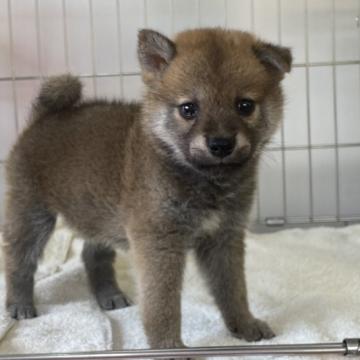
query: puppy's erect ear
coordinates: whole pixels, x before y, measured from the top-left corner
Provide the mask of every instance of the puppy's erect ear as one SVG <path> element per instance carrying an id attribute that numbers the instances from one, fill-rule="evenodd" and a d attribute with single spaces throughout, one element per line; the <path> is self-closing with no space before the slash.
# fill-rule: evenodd
<path id="1" fill-rule="evenodd" d="M 284 73 L 290 72 L 292 63 L 292 55 L 290 49 L 286 47 L 278 46 L 260 41 L 253 46 L 253 51 L 260 61 L 262 63 L 270 70 L 275 71 L 283 77 Z"/>
<path id="2" fill-rule="evenodd" d="M 175 56 L 176 52 L 175 44 L 169 39 L 156 31 L 144 29 L 138 33 L 138 57 L 144 76 L 159 77 L 169 65 L 171 61 Z"/>

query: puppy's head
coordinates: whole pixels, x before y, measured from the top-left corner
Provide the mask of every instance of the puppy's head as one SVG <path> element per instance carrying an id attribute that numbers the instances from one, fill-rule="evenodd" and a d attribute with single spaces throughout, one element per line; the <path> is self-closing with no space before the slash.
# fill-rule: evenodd
<path id="1" fill-rule="evenodd" d="M 144 103 L 144 117 L 145 127 L 152 135 L 161 149 L 168 152 L 175 160 L 204 172 L 214 169 L 239 169 L 257 155 L 275 131 L 281 119 L 283 99 L 280 83 L 285 73 L 290 71 L 292 58 L 289 49 L 260 41 L 251 34 L 239 31 L 230 31 L 219 29 L 200 29 L 181 33 L 172 41 L 159 33 L 149 30 L 143 30 L 139 32 L 138 53 L 141 66 L 143 79 L 147 87 L 147 92 Z"/>

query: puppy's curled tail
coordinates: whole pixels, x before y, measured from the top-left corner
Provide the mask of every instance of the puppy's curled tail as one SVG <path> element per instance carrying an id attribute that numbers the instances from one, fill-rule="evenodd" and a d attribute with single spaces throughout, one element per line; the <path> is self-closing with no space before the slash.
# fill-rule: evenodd
<path id="1" fill-rule="evenodd" d="M 63 75 L 51 77 L 44 82 L 41 88 L 38 96 L 35 103 L 35 108 L 38 110 L 52 113 L 57 112 L 68 109 L 72 107 L 81 100 L 82 94 L 82 85 L 78 78 L 71 75 L 67 74 Z"/>

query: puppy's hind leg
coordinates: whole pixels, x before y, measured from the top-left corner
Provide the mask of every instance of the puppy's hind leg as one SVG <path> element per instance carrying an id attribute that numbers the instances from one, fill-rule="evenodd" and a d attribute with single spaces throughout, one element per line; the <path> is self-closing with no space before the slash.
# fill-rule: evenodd
<path id="1" fill-rule="evenodd" d="M 20 200 L 10 196 L 8 206 L 5 225 L 4 238 L 4 249 L 5 261 L 6 283 L 7 292 L 6 297 L 6 306 L 11 316 L 16 319 L 31 318 L 36 316 L 36 312 L 33 301 L 34 279 L 34 274 L 36 270 L 38 259 L 41 255 L 46 244 L 54 228 L 56 221 L 56 216 L 50 212 L 42 205 L 35 202 L 29 203 L 22 199 Z"/>
<path id="2" fill-rule="evenodd" d="M 93 292 L 100 307 L 105 310 L 110 310 L 129 306 L 130 304 L 123 293 L 118 286 L 115 275 L 113 264 L 116 254 L 113 248 L 100 244 L 85 242 L 82 254 L 83 259 L 89 280 L 91 289 Z"/>

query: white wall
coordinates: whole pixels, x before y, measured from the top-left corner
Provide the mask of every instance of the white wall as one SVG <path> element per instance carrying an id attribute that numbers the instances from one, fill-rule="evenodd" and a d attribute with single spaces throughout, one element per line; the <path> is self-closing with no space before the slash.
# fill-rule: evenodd
<path id="1" fill-rule="evenodd" d="M 86 95 L 113 98 L 140 99 L 142 88 L 136 56 L 136 43 L 137 29 L 151 27 L 169 35 L 189 27 L 206 26 L 221 26 L 254 31 L 265 39 L 291 46 L 295 56 L 295 68 L 285 81 L 287 100 L 284 125 L 265 155 L 261 165 L 258 201 L 253 213 L 256 218 L 263 221 L 268 216 L 289 216 L 294 221 L 306 221 L 310 216 L 333 219 L 360 216 L 360 107 L 360 31 L 355 19 L 360 12 L 360 0 L 130 0 L 0 0 L 0 177 L 4 177 L 3 163 L 17 135 L 25 125 L 30 102 L 37 92 L 41 77 L 69 71 L 83 76 Z M 4 185 L 0 178 L 0 204 L 3 197 Z M 275 148 L 286 146 L 284 153 Z M 0 210 L 0 223 L 3 216 Z"/>

